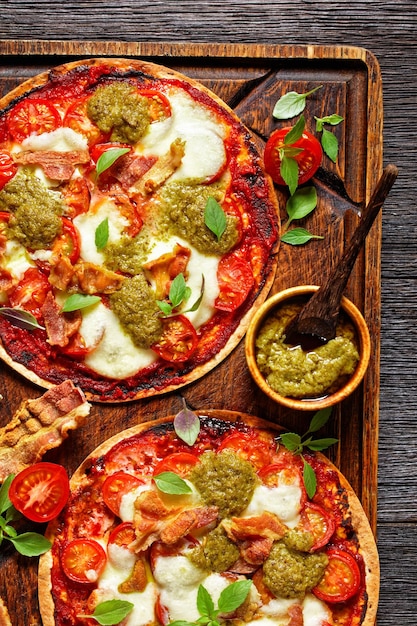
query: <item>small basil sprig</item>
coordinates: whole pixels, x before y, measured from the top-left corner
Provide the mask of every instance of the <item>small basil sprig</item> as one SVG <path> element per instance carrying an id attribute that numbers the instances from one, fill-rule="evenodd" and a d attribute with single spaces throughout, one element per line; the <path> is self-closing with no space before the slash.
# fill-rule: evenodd
<path id="1" fill-rule="evenodd" d="M 331 115 L 320 118 L 315 116 L 316 124 L 316 131 L 322 133 L 321 142 L 322 147 L 326 155 L 334 162 L 336 162 L 338 154 L 338 138 L 332 133 L 324 128 L 324 124 L 329 124 L 333 126 L 337 125 L 342 122 L 344 118 L 336 114 Z"/>
<path id="2" fill-rule="evenodd" d="M 200 617 L 196 622 L 189 622 L 185 620 L 177 620 L 170 623 L 169 626 L 197 626 L 201 625 L 214 626 L 220 626 L 222 621 L 219 614 L 227 614 L 236 610 L 246 600 L 252 584 L 252 580 L 239 580 L 232 583 L 222 590 L 219 597 L 216 610 L 214 602 L 210 594 L 204 586 L 200 584 L 197 595 L 197 607 Z"/>
<path id="3" fill-rule="evenodd" d="M 306 105 L 306 98 L 322 87 L 321 85 L 305 93 L 301 94 L 295 91 L 288 92 L 279 98 L 274 107 L 273 112 L 273 116 L 277 119 L 289 119 L 298 115 L 303 111 Z"/>
<path id="4" fill-rule="evenodd" d="M 65 313 L 67 312 L 71 312 L 85 308 L 98 302 L 102 299 L 98 296 L 85 294 L 71 294 L 65 301 L 62 307 L 61 312 Z"/>
<path id="5" fill-rule="evenodd" d="M 159 474 L 153 477 L 153 479 L 158 489 L 164 493 L 175 495 L 182 495 L 187 494 L 192 492 L 192 490 L 186 482 L 179 476 L 175 473 L 170 471 L 166 471 Z"/>
<path id="6" fill-rule="evenodd" d="M 305 434 L 301 436 L 296 433 L 283 433 L 279 438 L 282 444 L 290 451 L 294 454 L 301 456 L 303 463 L 303 478 L 307 494 L 309 498 L 313 498 L 316 491 L 317 483 L 317 479 L 313 468 L 305 459 L 302 453 L 305 448 L 314 451 L 321 451 L 326 449 L 339 441 L 334 438 L 313 439 L 311 435 L 323 427 L 327 422 L 331 413 L 331 407 L 317 412 L 312 419 L 308 429 Z"/>
<path id="7" fill-rule="evenodd" d="M 39 324 L 33 314 L 22 309 L 16 308 L 6 307 L 2 307 L 0 310 L 0 316 L 2 316 L 6 319 L 13 325 L 22 329 L 29 330 L 38 329 L 45 330 L 45 328 Z"/>
<path id="8" fill-rule="evenodd" d="M 293 220 L 302 219 L 310 214 L 317 206 L 317 192 L 314 186 L 299 187 L 288 200 L 286 204 L 286 208 L 288 219 L 283 226 L 281 240 L 282 241 L 291 245 L 301 245 L 314 238 L 321 239 L 324 237 L 312 234 L 304 228 L 296 228 L 289 230 L 288 229 Z"/>
<path id="9" fill-rule="evenodd" d="M 220 205 L 214 197 L 210 196 L 207 200 L 205 208 L 204 216 L 204 220 L 206 225 L 216 236 L 218 241 L 225 231 L 227 226 L 227 221 L 226 216 L 224 211 Z"/>
<path id="10" fill-rule="evenodd" d="M 169 296 L 169 302 L 165 301 L 157 300 L 157 305 L 165 316 L 175 315 L 174 310 L 189 299 L 191 295 L 191 288 L 187 285 L 183 274 L 179 273 L 173 280 L 170 286 Z M 204 276 L 202 276 L 202 284 L 200 294 L 198 298 L 191 307 L 180 313 L 184 313 L 196 311 L 200 305 L 203 297 L 205 281 Z"/>
<path id="11" fill-rule="evenodd" d="M 10 486 L 14 476 L 10 474 L 5 480 L 0 489 L 0 546 L 4 539 L 13 544 L 17 552 L 27 557 L 38 556 L 48 551 L 52 544 L 41 534 L 34 532 L 27 532 L 19 534 L 12 524 L 23 516 L 15 509 L 10 500 L 8 494 Z"/>
<path id="12" fill-rule="evenodd" d="M 200 432 L 200 419 L 195 413 L 188 408 L 183 397 L 183 409 L 178 413 L 176 415 L 173 422 L 175 432 L 179 438 L 186 442 L 191 447 L 197 439 Z"/>
<path id="13" fill-rule="evenodd" d="M 94 619 L 102 626 L 114 626 L 120 623 L 134 608 L 134 604 L 124 600 L 114 599 L 99 603 L 91 615 L 79 615 L 76 617 L 83 619 Z"/>
<path id="14" fill-rule="evenodd" d="M 98 176 L 113 165 L 118 158 L 130 151 L 130 148 L 110 148 L 101 154 L 96 164 L 96 171 Z"/>

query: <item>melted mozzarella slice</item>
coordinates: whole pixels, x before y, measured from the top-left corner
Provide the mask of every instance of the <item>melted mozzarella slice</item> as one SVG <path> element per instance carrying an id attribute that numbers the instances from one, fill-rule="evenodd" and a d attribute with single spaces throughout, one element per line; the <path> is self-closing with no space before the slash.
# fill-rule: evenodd
<path id="1" fill-rule="evenodd" d="M 244 513 L 246 517 L 260 515 L 265 511 L 275 514 L 283 522 L 290 528 L 296 527 L 299 521 L 299 515 L 301 508 L 301 502 L 302 492 L 299 484 L 280 484 L 275 487 L 268 487 L 265 485 L 260 485 L 256 487 L 252 499 Z"/>
<path id="2" fill-rule="evenodd" d="M 328 607 L 321 601 L 312 594 L 307 594 L 303 602 L 303 622 L 304 626 L 322 626 L 323 623 L 332 623 L 332 616 Z"/>
<path id="3" fill-rule="evenodd" d="M 53 131 L 44 133 L 37 135 L 31 135 L 22 141 L 22 148 L 29 150 L 43 150 L 64 152 L 78 150 L 88 150 L 88 143 L 86 138 L 81 134 L 68 127 L 60 127 Z"/>
<path id="4" fill-rule="evenodd" d="M 1 265 L 10 272 L 13 277 L 20 281 L 27 269 L 34 266 L 25 247 L 16 241 L 10 239 L 6 244 L 6 248 L 2 256 Z"/>
<path id="5" fill-rule="evenodd" d="M 134 374 L 139 370 L 149 365 L 157 359 L 157 355 L 151 350 L 139 349 L 133 342 L 129 335 L 125 332 L 116 315 L 101 302 L 88 310 L 84 309 L 82 323 L 79 331 L 87 346 L 98 344 L 96 348 L 84 358 L 86 365 L 101 375 L 118 379 L 122 379 Z"/>

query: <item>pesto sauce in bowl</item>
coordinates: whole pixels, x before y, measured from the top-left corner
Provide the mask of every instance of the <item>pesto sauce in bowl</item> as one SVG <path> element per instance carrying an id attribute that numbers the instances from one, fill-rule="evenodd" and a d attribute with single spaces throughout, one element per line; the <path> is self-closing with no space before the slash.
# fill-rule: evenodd
<path id="1" fill-rule="evenodd" d="M 260 327 L 255 346 L 256 362 L 259 370 L 272 390 L 282 396 L 300 399 L 311 399 L 326 396 L 333 393 L 342 387 L 355 371 L 360 358 L 357 335 L 353 324 L 342 311 L 339 317 L 335 338 L 311 351 L 304 351 L 301 347 L 284 343 L 286 327 L 302 308 L 304 300 L 294 299 L 279 306 L 271 312 Z"/>

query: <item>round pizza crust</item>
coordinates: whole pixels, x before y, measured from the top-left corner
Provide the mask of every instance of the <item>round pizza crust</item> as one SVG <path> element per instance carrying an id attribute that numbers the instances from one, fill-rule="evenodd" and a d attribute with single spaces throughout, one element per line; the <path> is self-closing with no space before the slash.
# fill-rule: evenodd
<path id="1" fill-rule="evenodd" d="M 350 516 L 359 541 L 359 551 L 364 561 L 367 599 L 367 609 L 360 626 L 375 626 L 379 596 L 380 576 L 379 556 L 374 536 L 368 520 L 358 497 L 345 477 L 331 461 L 320 452 L 315 452 L 316 456 L 338 475 L 341 486 L 345 489 L 349 507 L 345 514 Z M 173 415 L 140 424 L 120 432 L 106 440 L 90 453 L 76 470 L 70 480 L 71 492 L 83 485 L 86 475 L 85 470 L 90 467 L 91 461 L 105 454 L 122 441 L 145 432 L 159 426 L 172 423 L 175 417 Z M 52 557 L 50 551 L 40 557 L 38 573 L 38 590 L 40 610 L 44 626 L 55 626 L 54 613 L 54 604 L 51 592 L 51 577 Z M 278 435 L 286 430 L 281 426 L 258 417 L 241 412 L 217 409 L 202 411 L 195 411 L 200 418 L 206 417 L 226 422 L 241 422 L 254 428 L 276 431 Z M 56 524 L 52 522 L 48 525 L 46 536 L 53 542 Z"/>
<path id="2" fill-rule="evenodd" d="M 275 206 L 277 235 L 275 243 L 270 251 L 267 267 L 265 267 L 259 290 L 249 309 L 244 312 L 237 326 L 223 347 L 211 358 L 183 375 L 175 376 L 175 381 L 171 384 L 164 384 L 163 389 L 151 385 L 143 388 L 135 393 L 119 399 L 109 399 L 82 388 L 88 400 L 98 402 L 124 402 L 166 393 L 175 390 L 200 378 L 210 371 L 225 359 L 239 343 L 245 334 L 251 317 L 267 297 L 274 281 L 277 264 L 277 254 L 280 236 L 279 206 L 273 183 L 269 176 L 265 174 L 265 180 L 269 189 L 269 200 Z M 30 92 L 82 66 L 92 66 L 107 65 L 125 72 L 141 72 L 150 76 L 162 79 L 178 79 L 188 84 L 201 92 L 206 94 L 216 103 L 230 114 L 250 135 L 254 150 L 259 155 L 258 142 L 252 134 L 243 124 L 231 108 L 213 92 L 197 81 L 169 68 L 153 63 L 145 61 L 120 58 L 93 58 L 63 64 L 27 80 L 0 99 L 0 110 L 4 110 L 26 96 Z M 43 378 L 23 364 L 15 362 L 4 348 L 0 339 L 0 358 L 10 367 L 30 381 L 44 388 L 50 388 L 58 382 Z"/>

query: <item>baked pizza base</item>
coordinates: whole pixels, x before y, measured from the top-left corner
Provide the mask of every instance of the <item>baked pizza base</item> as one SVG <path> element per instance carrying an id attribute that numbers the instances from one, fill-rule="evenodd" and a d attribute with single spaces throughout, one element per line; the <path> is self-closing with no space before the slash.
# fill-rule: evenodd
<path id="1" fill-rule="evenodd" d="M 256 288 L 239 310 L 239 315 L 229 321 L 233 329 L 225 343 L 207 360 L 199 356 L 195 363 L 175 369 L 171 374 L 168 367 L 159 380 L 154 383 L 151 373 L 144 383 L 137 387 L 129 381 L 115 379 L 113 388 L 106 387 L 106 392 L 95 391 L 88 388 L 75 370 L 72 378 L 77 385 L 82 388 L 88 400 L 99 402 L 123 402 L 169 392 L 200 378 L 217 366 L 238 345 L 245 333 L 251 317 L 267 297 L 274 280 L 277 263 L 276 255 L 279 244 L 279 210 L 277 198 L 270 176 L 264 175 L 263 183 L 267 190 L 268 214 L 263 221 L 267 232 L 260 232 L 260 237 L 271 242 L 268 256 L 255 281 Z M 192 88 L 205 95 L 230 115 L 233 120 L 240 125 L 243 134 L 247 135 L 249 142 L 247 146 L 258 166 L 262 169 L 262 162 L 256 147 L 257 141 L 242 124 L 234 112 L 219 97 L 197 81 L 168 68 L 147 61 L 113 58 L 95 58 L 65 64 L 31 78 L 17 87 L 0 100 L 0 110 L 5 110 L 31 93 L 54 81 L 59 81 L 69 73 L 83 67 L 98 67 L 103 64 L 121 72 L 134 75 L 142 74 L 160 79 L 185 81 Z M 0 342 L 0 358 L 18 373 L 38 385 L 48 388 L 61 382 L 59 371 L 47 378 L 35 372 L 22 361 L 18 362 L 7 352 Z M 273 210 L 273 224 L 271 218 L 271 206 Z"/>
<path id="2" fill-rule="evenodd" d="M 340 484 L 346 495 L 346 508 L 344 512 L 344 519 L 349 521 L 359 542 L 359 554 L 363 560 L 366 591 L 366 604 L 365 613 L 360 620 L 353 623 L 363 626 L 375 626 L 379 594 L 380 579 L 379 558 L 376 543 L 368 520 L 360 502 L 351 486 L 335 465 L 319 452 L 314 455 L 328 468 L 336 473 Z M 121 432 L 105 441 L 90 454 L 77 469 L 70 480 L 71 489 L 72 493 L 84 485 L 93 461 L 107 454 L 113 447 L 130 438 L 144 433 L 150 430 L 162 433 L 173 429 L 174 415 L 149 422 L 143 423 Z M 39 566 L 39 585 L 38 589 L 40 609 L 44 626 L 55 626 L 54 612 L 55 608 L 51 592 L 52 584 L 51 579 L 52 555 L 50 551 L 41 556 Z M 285 431 L 281 426 L 245 413 L 225 410 L 195 411 L 200 418 L 206 418 L 223 422 L 226 429 L 228 423 L 241 424 L 279 434 Z M 49 523 L 46 535 L 52 542 L 59 525 L 59 519 Z"/>

